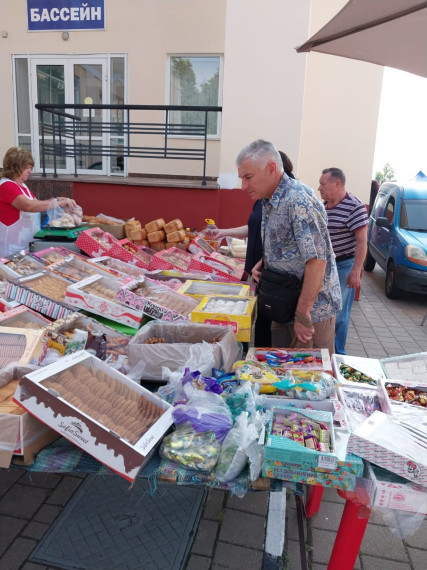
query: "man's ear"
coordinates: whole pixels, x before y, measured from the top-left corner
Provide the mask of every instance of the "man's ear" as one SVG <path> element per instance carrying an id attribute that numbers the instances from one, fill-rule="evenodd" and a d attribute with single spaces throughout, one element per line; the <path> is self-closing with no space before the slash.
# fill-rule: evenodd
<path id="1" fill-rule="evenodd" d="M 270 174 L 273 174 L 277 172 L 277 166 L 275 162 L 273 161 L 269 161 L 267 164 L 267 169 Z"/>

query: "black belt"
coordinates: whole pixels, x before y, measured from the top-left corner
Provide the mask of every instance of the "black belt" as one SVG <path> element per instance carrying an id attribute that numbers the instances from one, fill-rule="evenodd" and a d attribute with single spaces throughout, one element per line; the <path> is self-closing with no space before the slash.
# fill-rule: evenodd
<path id="1" fill-rule="evenodd" d="M 352 259 L 354 258 L 354 254 L 349 254 L 347 255 L 337 256 L 336 258 L 336 262 L 344 261 L 347 260 Z"/>

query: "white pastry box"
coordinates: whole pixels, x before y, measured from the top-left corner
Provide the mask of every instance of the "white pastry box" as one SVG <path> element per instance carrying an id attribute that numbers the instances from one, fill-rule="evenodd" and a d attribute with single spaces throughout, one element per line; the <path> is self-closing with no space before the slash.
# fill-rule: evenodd
<path id="1" fill-rule="evenodd" d="M 365 477 L 369 480 L 371 484 L 369 492 L 372 507 L 380 507 L 404 511 L 427 514 L 427 488 L 407 481 L 395 474 L 369 463 L 366 463 Z"/>
<path id="2" fill-rule="evenodd" d="M 86 351 L 81 351 L 61 358 L 55 363 L 25 375 L 20 382 L 13 399 L 29 412 L 60 434 L 128 480 L 133 481 L 155 447 L 172 424 L 172 407 L 164 401 Z"/>
<path id="3" fill-rule="evenodd" d="M 30 464 L 34 459 L 34 454 L 54 440 L 58 438 L 58 434 L 12 401 L 16 388 L 22 376 L 35 370 L 35 366 L 13 363 L 0 371 L 0 468 L 8 468 L 14 455 L 22 464 Z"/>
<path id="4" fill-rule="evenodd" d="M 93 275 L 79 282 L 68 286 L 66 293 L 66 300 L 68 304 L 76 307 L 137 329 L 141 326 L 143 315 L 142 309 L 138 307 L 129 307 L 122 303 L 116 297 L 119 290 L 123 284 L 117 279 L 113 277 L 104 277 L 100 275 Z"/>
<path id="5" fill-rule="evenodd" d="M 375 390 L 377 389 L 379 379 L 384 377 L 384 372 L 379 361 L 380 360 L 346 355 L 332 354 L 332 369 L 335 377 L 342 385 L 353 386 L 361 386 Z M 346 368 L 354 370 L 355 374 L 345 372 Z"/>

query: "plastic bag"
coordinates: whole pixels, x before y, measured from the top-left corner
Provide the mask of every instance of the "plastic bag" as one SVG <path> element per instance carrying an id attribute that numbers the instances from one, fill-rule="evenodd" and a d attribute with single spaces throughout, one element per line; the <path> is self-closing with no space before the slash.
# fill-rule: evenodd
<path id="1" fill-rule="evenodd" d="M 172 414 L 173 420 L 177 426 L 184 423 L 190 423 L 196 432 L 206 432 L 210 431 L 214 433 L 217 441 L 221 444 L 232 426 L 232 422 L 231 413 L 223 399 L 219 395 L 209 392 L 195 390 L 189 399 L 187 404 L 176 406 Z"/>
<path id="2" fill-rule="evenodd" d="M 323 400 L 332 396 L 336 392 L 336 387 L 339 383 L 335 378 L 326 372 L 313 370 L 305 370 L 289 369 L 280 380 L 274 384 L 279 395 L 285 395 L 290 398 L 309 400 Z"/>
<path id="3" fill-rule="evenodd" d="M 186 422 L 177 427 L 176 431 L 165 437 L 162 442 L 160 449 L 160 456 L 175 461 L 176 461 L 192 469 L 212 471 L 217 463 L 221 447 L 212 431 L 205 431 L 201 432 L 195 431 L 190 423 Z"/>
<path id="4" fill-rule="evenodd" d="M 277 388 L 273 385 L 281 380 L 268 365 L 264 363 L 255 361 L 236 361 L 233 366 L 233 370 L 236 374 L 237 378 L 241 380 L 245 380 L 261 384 L 260 393 L 276 393 Z"/>
<path id="5" fill-rule="evenodd" d="M 223 397 L 231 412 L 233 419 L 235 419 L 243 412 L 248 412 L 248 414 L 254 413 L 256 408 L 256 399 L 259 393 L 259 384 L 254 384 L 250 382 L 244 382 L 241 385 L 227 393 Z"/>
<path id="6" fill-rule="evenodd" d="M 70 228 L 81 225 L 82 223 L 83 212 L 81 207 L 77 205 L 72 209 L 68 207 L 63 208 L 59 206 L 57 199 L 55 198 L 50 201 L 49 208 L 47 211 L 44 226 L 64 228 Z"/>

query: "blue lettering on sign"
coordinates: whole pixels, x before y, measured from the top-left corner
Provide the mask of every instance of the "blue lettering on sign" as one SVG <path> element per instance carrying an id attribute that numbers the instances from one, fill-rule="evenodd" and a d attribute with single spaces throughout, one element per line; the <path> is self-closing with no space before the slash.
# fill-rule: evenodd
<path id="1" fill-rule="evenodd" d="M 82 30 L 105 29 L 105 0 L 27 0 L 28 22 L 28 31 L 65 30 Z"/>

